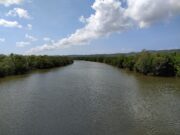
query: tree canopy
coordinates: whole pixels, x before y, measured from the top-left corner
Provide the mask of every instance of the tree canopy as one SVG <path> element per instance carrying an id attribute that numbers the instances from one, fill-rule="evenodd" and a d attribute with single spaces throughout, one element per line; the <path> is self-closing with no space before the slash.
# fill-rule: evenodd
<path id="1" fill-rule="evenodd" d="M 119 67 L 120 68 L 128 69 L 132 71 L 136 71 L 137 72 L 142 73 L 145 75 L 164 76 L 180 76 L 180 52 L 149 52 L 144 50 L 140 53 L 135 54 L 131 55 L 121 54 L 115 56 L 109 55 L 100 56 L 96 55 L 88 56 L 84 56 L 74 57 L 74 59 L 81 60 L 92 61 L 96 62 L 100 62 L 108 64 Z"/>
<path id="2" fill-rule="evenodd" d="M 72 63 L 73 61 L 72 59 L 68 57 L 54 56 L 33 56 L 35 55 L 29 56 L 25 56 L 13 54 L 12 54 L 8 56 L 4 55 L 0 55 L 0 77 L 2 77 L 10 75 L 14 75 L 27 73 L 29 71 L 36 69 L 46 69 L 55 67 L 59 67 L 67 65 Z"/>

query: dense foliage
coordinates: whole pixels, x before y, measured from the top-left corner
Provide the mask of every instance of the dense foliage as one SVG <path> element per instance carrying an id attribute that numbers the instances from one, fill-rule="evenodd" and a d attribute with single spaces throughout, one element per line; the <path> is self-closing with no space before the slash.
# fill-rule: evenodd
<path id="1" fill-rule="evenodd" d="M 73 62 L 72 59 L 71 59 L 67 57 L 55 56 L 25 56 L 12 54 L 8 56 L 4 55 L 0 55 L 0 77 L 9 76 L 7 75 L 12 75 L 23 74 L 29 71 L 36 69 L 46 69 L 55 67 L 59 67 L 67 65 L 72 63 Z"/>
<path id="2" fill-rule="evenodd" d="M 166 53 L 168 52 L 163 53 L 161 52 L 151 53 L 147 51 L 141 51 L 143 52 L 131 55 L 125 55 L 125 54 L 113 56 L 109 55 L 104 55 L 84 56 L 75 57 L 74 59 L 83 60 L 89 61 L 100 62 L 108 64 L 119 67 L 120 68 L 128 69 L 132 71 L 134 71 L 145 74 L 145 75 L 164 76 L 180 76 L 180 52 Z"/>

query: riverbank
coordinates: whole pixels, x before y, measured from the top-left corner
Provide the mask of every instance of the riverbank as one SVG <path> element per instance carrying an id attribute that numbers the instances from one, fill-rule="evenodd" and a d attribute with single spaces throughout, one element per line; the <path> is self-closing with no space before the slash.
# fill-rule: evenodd
<path id="1" fill-rule="evenodd" d="M 8 56 L 4 55 L 0 55 L 0 77 L 2 77 L 14 75 L 18 75 L 25 74 L 31 71 L 39 69 L 50 69 L 52 68 L 65 66 L 73 63 L 73 61 L 72 59 L 68 57 L 56 56 L 27 56 L 11 54 L 11 55 Z"/>
<path id="2" fill-rule="evenodd" d="M 173 77 L 175 76 L 180 77 L 180 52 L 172 52 L 174 53 L 162 52 L 164 53 L 156 52 L 154 53 L 146 51 L 142 51 L 144 52 L 133 54 L 128 54 L 110 55 L 99 55 L 79 56 L 73 58 L 76 60 L 81 60 L 97 62 L 108 64 L 123 69 L 127 69 L 131 71 L 133 71 L 144 74 L 145 75 L 158 76 Z"/>

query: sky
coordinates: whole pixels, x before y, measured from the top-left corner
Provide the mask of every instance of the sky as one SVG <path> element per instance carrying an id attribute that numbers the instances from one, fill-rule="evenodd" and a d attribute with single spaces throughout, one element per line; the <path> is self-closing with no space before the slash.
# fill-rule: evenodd
<path id="1" fill-rule="evenodd" d="M 140 51 L 144 49 L 149 50 L 176 49 L 180 49 L 180 0 L 51 0 L 47 1 L 41 0 L 0 0 L 0 54 L 8 54 L 12 53 L 21 54 L 34 54 L 41 55 L 45 54 L 52 55 L 88 54 L 122 53 Z"/>

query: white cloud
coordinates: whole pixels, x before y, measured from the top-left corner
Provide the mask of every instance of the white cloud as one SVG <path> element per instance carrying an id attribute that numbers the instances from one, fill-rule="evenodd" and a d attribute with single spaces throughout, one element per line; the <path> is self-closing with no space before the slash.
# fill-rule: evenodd
<path id="1" fill-rule="evenodd" d="M 49 37 L 44 37 L 43 40 L 47 43 L 52 45 L 56 42 L 53 40 Z"/>
<path id="2" fill-rule="evenodd" d="M 32 30 L 32 25 L 31 24 L 27 24 L 27 28 L 28 30 Z"/>
<path id="3" fill-rule="evenodd" d="M 32 42 L 37 41 L 37 38 L 34 37 L 30 35 L 26 34 L 25 37 L 29 42 Z"/>
<path id="4" fill-rule="evenodd" d="M 20 18 L 30 19 L 30 16 L 27 10 L 20 8 L 14 8 L 14 9 L 9 11 L 6 15 L 7 16 L 11 16 L 15 17 L 18 16 Z"/>
<path id="5" fill-rule="evenodd" d="M 51 38 L 47 37 L 44 37 L 43 40 L 48 42 L 51 41 Z"/>
<path id="6" fill-rule="evenodd" d="M 25 0 L 0 0 L 0 4 L 2 4 L 6 6 L 12 5 L 15 4 L 19 4 L 23 2 Z"/>
<path id="7" fill-rule="evenodd" d="M 83 23 L 86 23 L 87 21 L 85 17 L 84 16 L 80 16 L 79 21 Z"/>
<path id="8" fill-rule="evenodd" d="M 25 37 L 26 41 L 16 42 L 16 47 L 18 47 L 23 48 L 29 45 L 33 42 L 37 41 L 37 38 L 34 37 L 28 34 L 26 34 Z"/>
<path id="9" fill-rule="evenodd" d="M 87 22 L 84 28 L 83 28 L 76 30 L 76 32 L 68 37 L 60 40 L 54 43 L 49 45 L 47 44 L 34 48 L 33 48 L 27 52 L 30 53 L 32 53 L 46 50 L 50 50 L 58 48 L 66 48 L 75 45 L 80 45 L 85 44 L 89 42 L 94 39 L 96 39 L 100 37 L 108 35 L 114 32 L 120 32 L 124 31 L 130 27 L 131 25 L 131 23 L 129 23 L 128 19 L 123 16 L 123 15 L 125 11 L 120 5 L 121 5 L 120 1 L 116 0 L 105 0 L 107 1 L 101 0 L 96 0 L 92 7 L 96 12 L 86 19 Z"/>
<path id="10" fill-rule="evenodd" d="M 141 28 L 149 26 L 154 23 L 165 20 L 169 19 L 171 17 L 176 15 L 180 13 L 180 0 L 127 0 L 128 6 L 126 13 L 126 15 L 130 17 L 131 19 L 137 23 L 138 23 L 139 27 L 141 27 Z"/>
<path id="11" fill-rule="evenodd" d="M 60 48 L 65 48 L 70 47 L 76 45 L 82 45 L 88 43 L 92 40 L 105 36 L 107 36 L 113 33 L 125 31 L 135 27 L 139 27 L 141 28 L 149 26 L 156 22 L 163 21 L 170 18 L 171 16 L 175 16 L 180 13 L 180 1 L 178 0 L 123 0 L 123 2 L 127 3 L 127 7 L 122 5 L 122 1 L 118 0 L 95 0 L 94 5 L 93 3 L 92 7 L 95 11 L 95 13 L 89 16 L 91 17 L 87 18 L 84 18 L 83 16 L 78 19 L 82 22 L 86 22 L 84 27 L 75 31 L 76 32 L 70 35 L 70 36 L 53 43 L 47 44 L 30 49 L 27 53 L 34 53 L 43 51 L 48 50 L 52 50 Z"/>
<path id="12" fill-rule="evenodd" d="M 5 38 L 0 38 L 0 42 L 5 42 Z"/>
<path id="13" fill-rule="evenodd" d="M 20 42 L 16 42 L 16 47 L 18 47 L 22 48 L 28 46 L 26 45 L 30 45 L 30 42 L 26 42 L 22 41 Z"/>
<path id="14" fill-rule="evenodd" d="M 18 28 L 22 28 L 22 24 L 21 26 L 17 21 L 8 21 L 4 19 L 0 19 L 0 26 L 13 28 L 14 27 Z"/>

